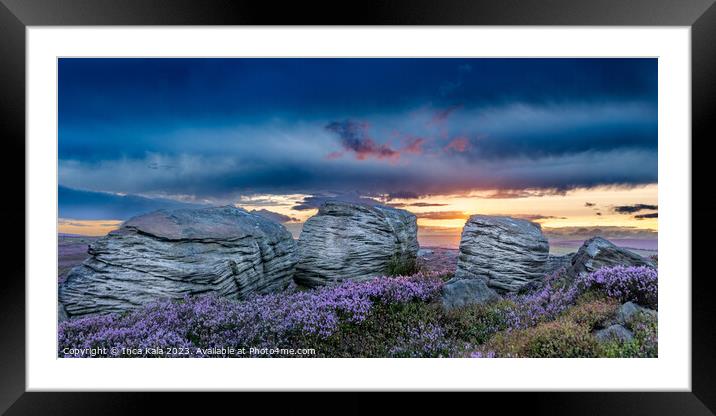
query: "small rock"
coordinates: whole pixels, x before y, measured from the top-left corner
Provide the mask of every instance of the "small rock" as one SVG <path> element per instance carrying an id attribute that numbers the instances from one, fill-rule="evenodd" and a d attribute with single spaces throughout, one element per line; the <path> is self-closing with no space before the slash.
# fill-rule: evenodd
<path id="1" fill-rule="evenodd" d="M 598 330 L 594 332 L 594 335 L 599 342 L 607 342 L 613 340 L 618 340 L 624 342 L 631 341 L 634 337 L 633 333 L 629 330 L 623 326 L 618 324 L 614 324 L 604 329 Z"/>
<path id="2" fill-rule="evenodd" d="M 628 328 L 632 328 L 632 324 L 637 317 L 641 314 L 644 314 L 656 319 L 657 315 L 657 311 L 647 308 L 643 307 L 632 302 L 626 302 L 619 308 L 616 314 L 617 320 L 618 323 Z"/>
<path id="3" fill-rule="evenodd" d="M 472 304 L 482 304 L 492 302 L 500 299 L 500 296 L 493 290 L 489 288 L 483 279 L 476 278 L 470 279 L 460 279 L 454 278 L 445 283 L 442 292 L 442 304 L 444 309 L 448 310 Z"/>

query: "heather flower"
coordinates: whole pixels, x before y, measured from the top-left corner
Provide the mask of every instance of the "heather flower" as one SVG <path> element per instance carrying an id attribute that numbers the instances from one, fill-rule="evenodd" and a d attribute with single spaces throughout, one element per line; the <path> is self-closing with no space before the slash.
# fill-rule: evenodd
<path id="1" fill-rule="evenodd" d="M 563 312 L 570 306 L 574 304 L 580 292 L 576 286 L 570 286 L 566 287 L 562 285 L 559 275 L 556 273 L 546 277 L 542 287 L 534 292 L 523 295 L 513 295 L 508 297 L 513 301 L 515 306 L 506 312 L 506 316 L 509 329 L 527 328 L 534 326 L 539 323 L 554 319 Z"/>
<path id="2" fill-rule="evenodd" d="M 642 305 L 655 308 L 658 304 L 658 273 L 656 269 L 646 266 L 617 266 L 613 267 L 600 269 L 590 274 L 581 277 L 575 282 L 575 286 L 581 291 L 585 291 L 591 289 L 601 291 L 609 297 L 617 299 L 623 303 L 630 301 Z"/>
<path id="3" fill-rule="evenodd" d="M 640 322 L 634 329 L 636 340 L 630 344 L 608 346 L 596 351 L 590 330 L 610 318 L 619 303 L 630 301 L 654 307 L 657 300 L 657 270 L 646 267 L 623 267 L 619 266 L 600 270 L 578 278 L 568 286 L 558 273 L 546 277 L 541 287 L 532 292 L 507 296 L 504 300 L 487 305 L 474 305 L 451 311 L 443 311 L 437 302 L 443 285 L 442 272 L 422 272 L 411 276 L 383 277 L 361 282 L 348 281 L 340 284 L 308 291 L 293 291 L 257 296 L 241 301 L 213 296 L 186 297 L 178 301 L 161 300 L 129 313 L 86 317 L 61 323 L 58 330 L 59 355 L 66 357 L 88 356 L 81 350 L 101 349 L 99 356 L 125 357 L 132 356 L 162 357 L 247 356 L 236 351 L 247 348 L 288 348 L 317 347 L 316 356 L 380 356 L 413 357 L 467 356 L 479 358 L 533 356 L 656 356 L 657 340 L 656 322 Z M 157 347 L 167 349 L 159 352 L 149 349 Z"/>
<path id="4" fill-rule="evenodd" d="M 167 356 L 203 356 L 197 348 L 227 347 L 242 348 L 267 348 L 289 345 L 302 337 L 327 338 L 337 331 L 341 322 L 359 323 L 366 319 L 375 303 L 430 302 L 440 294 L 442 281 L 434 275 L 420 273 L 410 277 L 383 277 L 363 282 L 348 282 L 311 291 L 255 296 L 245 301 L 238 301 L 211 296 L 186 297 L 181 301 L 160 301 L 133 312 L 81 318 L 61 323 L 58 332 L 59 352 L 60 356 L 76 356 L 62 352 L 67 348 L 124 348 L 143 349 L 157 347 L 179 348 L 178 352 L 170 352 Z M 184 349 L 190 350 L 186 355 Z M 149 353 L 141 355 L 153 356 Z"/>
<path id="5" fill-rule="evenodd" d="M 496 353 L 494 351 L 490 350 L 486 352 L 480 351 L 475 351 L 471 353 L 469 357 L 472 358 L 494 358 L 496 357 Z"/>
<path id="6" fill-rule="evenodd" d="M 396 357 L 431 357 L 447 355 L 450 350 L 451 345 L 446 339 L 443 328 L 435 324 L 420 322 L 416 327 L 409 329 L 407 337 L 399 339 L 397 345 L 390 350 L 389 355 Z"/>
<path id="7" fill-rule="evenodd" d="M 643 314 L 641 314 L 636 319 L 631 326 L 634 336 L 632 340 L 625 342 L 617 340 L 613 340 L 601 346 L 601 355 L 608 357 L 658 357 L 658 325 L 655 317 Z"/>
<path id="8" fill-rule="evenodd" d="M 577 299 L 587 291 L 594 290 L 603 292 L 607 297 L 615 299 L 622 303 L 630 301 L 646 306 L 655 307 L 657 303 L 657 270 L 653 268 L 644 266 L 617 266 L 601 269 L 577 278 L 573 284 L 565 286 L 558 273 L 546 277 L 543 286 L 534 292 L 523 295 L 513 295 L 509 297 L 516 306 L 507 312 L 508 326 L 513 329 L 531 327 L 543 322 L 554 320 L 567 309 L 576 303 Z"/>

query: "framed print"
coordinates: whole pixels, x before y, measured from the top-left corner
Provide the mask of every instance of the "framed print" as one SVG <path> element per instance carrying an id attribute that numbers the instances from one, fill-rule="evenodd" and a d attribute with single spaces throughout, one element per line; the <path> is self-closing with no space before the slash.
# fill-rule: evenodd
<path id="1" fill-rule="evenodd" d="M 530 412 L 600 414 L 710 414 L 715 409 L 711 281 L 695 267 L 709 245 L 693 240 L 711 227 L 703 197 L 707 172 L 695 169 L 693 145 L 710 137 L 716 58 L 710 46 L 716 30 L 716 7 L 709 1 L 665 2 L 643 5 L 615 2 L 501 3 L 393 4 L 347 16 L 322 17 L 290 7 L 272 15 L 261 6 L 214 4 L 2 1 L 3 136 L 8 144 L 8 202 L 5 207 L 11 251 L 3 299 L 2 404 L 9 414 L 95 412 L 110 406 L 123 413 L 146 391 L 465 391 L 504 403 L 504 394 L 529 396 L 506 405 L 510 411 L 529 401 Z M 360 409 L 362 400 L 340 399 Z"/>

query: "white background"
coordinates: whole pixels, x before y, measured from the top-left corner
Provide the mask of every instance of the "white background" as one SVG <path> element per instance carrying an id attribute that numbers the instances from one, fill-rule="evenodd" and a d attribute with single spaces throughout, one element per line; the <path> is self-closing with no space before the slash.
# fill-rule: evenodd
<path id="1" fill-rule="evenodd" d="M 31 391 L 50 390 L 123 390 L 352 389 L 579 390 L 690 390 L 690 289 L 691 285 L 690 248 L 690 28 L 501 28 L 497 27 L 479 28 L 188 28 L 73 28 L 29 27 L 27 35 L 27 281 L 27 389 Z M 659 64 L 659 359 L 56 359 L 57 215 L 57 57 L 134 56 L 189 56 L 284 57 L 323 56 L 368 57 L 659 57 Z"/>

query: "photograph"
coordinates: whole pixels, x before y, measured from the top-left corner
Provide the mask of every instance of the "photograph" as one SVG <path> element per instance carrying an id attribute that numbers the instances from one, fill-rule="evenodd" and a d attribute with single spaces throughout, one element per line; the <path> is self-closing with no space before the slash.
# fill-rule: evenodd
<path id="1" fill-rule="evenodd" d="M 659 58 L 653 57 L 492 58 L 488 57 L 61 57 L 57 59 L 57 358 L 658 358 Z"/>

